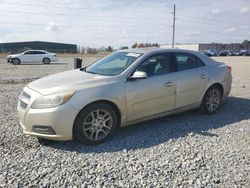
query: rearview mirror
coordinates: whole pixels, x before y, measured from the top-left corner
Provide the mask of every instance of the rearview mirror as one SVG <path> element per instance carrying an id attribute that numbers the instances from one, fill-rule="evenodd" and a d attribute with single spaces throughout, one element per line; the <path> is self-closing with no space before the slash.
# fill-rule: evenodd
<path id="1" fill-rule="evenodd" d="M 147 78 L 147 73 L 142 71 L 135 71 L 137 72 L 133 72 L 135 73 L 129 77 L 130 79 L 134 80 L 139 79 L 143 79 Z"/>

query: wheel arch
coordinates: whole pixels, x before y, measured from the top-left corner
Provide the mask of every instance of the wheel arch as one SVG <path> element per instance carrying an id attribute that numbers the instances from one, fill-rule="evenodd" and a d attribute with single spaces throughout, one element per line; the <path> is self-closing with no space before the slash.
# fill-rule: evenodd
<path id="1" fill-rule="evenodd" d="M 51 63 L 51 58 L 50 58 L 46 56 L 47 57 L 43 57 L 42 61 L 43 63 L 45 59 L 48 59 Z"/>
<path id="2" fill-rule="evenodd" d="M 77 114 L 74 121 L 73 126 L 72 132 L 73 134 L 72 134 L 74 138 L 74 130 L 74 129 L 76 121 L 82 111 L 87 107 L 94 104 L 101 103 L 105 103 L 109 105 L 116 111 L 118 122 L 118 127 L 122 126 L 121 125 L 121 111 L 117 105 L 118 104 L 116 104 L 113 102 L 109 100 L 98 100 L 94 101 L 84 106 Z"/>
<path id="3" fill-rule="evenodd" d="M 215 86 L 217 87 L 221 90 L 222 94 L 223 97 L 224 93 L 224 88 L 222 84 L 217 82 L 215 83 L 214 83 L 207 88 L 206 93 L 211 87 Z"/>
<path id="4" fill-rule="evenodd" d="M 21 63 L 21 59 L 18 57 L 13 57 L 15 58 L 11 58 L 11 63 L 13 63 L 13 60 L 16 59 L 20 62 L 18 63 Z"/>

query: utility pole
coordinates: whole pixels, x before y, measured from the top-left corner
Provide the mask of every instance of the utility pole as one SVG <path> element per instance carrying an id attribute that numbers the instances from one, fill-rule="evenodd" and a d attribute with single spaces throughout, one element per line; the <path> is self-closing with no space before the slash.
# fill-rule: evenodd
<path id="1" fill-rule="evenodd" d="M 172 48 L 174 48 L 175 36 L 175 26 L 176 16 L 175 18 L 176 10 L 176 5 L 174 5 L 173 19 L 173 27 L 172 25 L 173 29 L 172 44 Z"/>

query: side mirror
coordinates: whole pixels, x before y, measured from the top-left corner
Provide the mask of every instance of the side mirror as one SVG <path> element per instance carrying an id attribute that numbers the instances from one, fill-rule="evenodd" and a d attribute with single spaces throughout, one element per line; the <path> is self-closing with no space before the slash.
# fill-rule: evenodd
<path id="1" fill-rule="evenodd" d="M 135 73 L 128 78 L 131 80 L 143 79 L 147 78 L 147 73 L 142 71 L 135 71 L 137 72 L 133 72 Z"/>

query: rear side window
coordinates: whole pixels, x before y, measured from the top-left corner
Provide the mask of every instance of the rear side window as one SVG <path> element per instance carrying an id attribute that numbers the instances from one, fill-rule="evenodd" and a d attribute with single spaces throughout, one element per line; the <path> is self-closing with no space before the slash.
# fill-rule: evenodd
<path id="1" fill-rule="evenodd" d="M 33 55 L 34 54 L 45 54 L 45 52 L 39 51 L 34 51 Z"/>
<path id="2" fill-rule="evenodd" d="M 197 68 L 205 65 L 202 61 L 201 59 L 196 56 L 192 54 L 184 53 L 177 53 L 175 54 L 176 58 L 176 70 L 179 71 L 187 70 Z"/>

